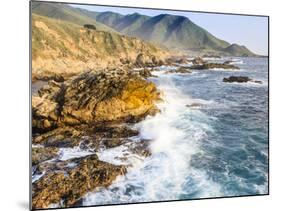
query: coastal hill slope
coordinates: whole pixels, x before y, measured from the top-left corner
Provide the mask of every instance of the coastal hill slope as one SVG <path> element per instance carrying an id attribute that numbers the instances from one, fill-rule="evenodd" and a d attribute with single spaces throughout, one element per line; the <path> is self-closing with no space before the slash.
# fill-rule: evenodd
<path id="1" fill-rule="evenodd" d="M 235 44 L 233 44 L 229 46 L 224 50 L 234 56 L 254 56 L 256 55 L 244 46 L 242 46 Z"/>
<path id="2" fill-rule="evenodd" d="M 58 3 L 36 2 L 32 2 L 32 13 L 35 14 L 52 18 L 64 21 L 66 21 L 80 25 L 89 24 L 93 24 L 99 30 L 118 33 L 118 32 L 102 23 L 95 20 L 94 18 L 94 14 L 93 12 L 87 13 L 87 11 L 80 10 L 72 7 L 66 4 Z"/>
<path id="3" fill-rule="evenodd" d="M 85 28 L 82 26 L 68 22 L 40 16 L 33 14 L 32 17 L 32 64 L 33 76 L 45 77 L 56 74 L 61 75 L 65 77 L 91 69 L 105 68 L 113 66 L 114 67 L 126 64 L 135 63 L 139 55 L 141 55 L 143 62 L 159 61 L 166 58 L 169 54 L 167 51 L 145 42 L 134 37 L 128 37 L 119 34 Z"/>

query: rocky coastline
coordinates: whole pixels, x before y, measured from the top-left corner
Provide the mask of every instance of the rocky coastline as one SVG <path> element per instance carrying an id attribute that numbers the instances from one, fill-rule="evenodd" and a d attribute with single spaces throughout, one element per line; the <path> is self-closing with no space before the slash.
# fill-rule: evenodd
<path id="1" fill-rule="evenodd" d="M 149 115 L 154 115 L 158 113 L 157 102 L 161 102 L 161 93 L 154 84 L 146 78 L 155 77 L 152 72 L 157 67 L 164 65 L 173 65 L 179 68 L 166 72 L 170 74 L 177 73 L 186 74 L 190 73 L 195 69 L 200 70 L 214 67 L 235 69 L 232 65 L 216 63 L 208 63 L 200 57 L 189 61 L 183 57 L 173 57 L 163 60 L 152 59 L 148 61 L 140 53 L 134 62 L 122 61 L 123 65 L 114 68 L 110 67 L 86 71 L 68 77 L 49 75 L 40 80 L 47 81 L 32 97 L 32 162 L 34 179 L 32 188 L 33 200 L 33 208 L 47 208 L 51 206 L 68 207 L 81 206 L 83 196 L 99 187 L 105 187 L 111 184 L 117 177 L 125 174 L 131 163 L 126 163 L 127 157 L 120 155 L 121 164 L 116 164 L 100 160 L 97 154 L 102 150 L 110 149 L 124 145 L 128 146 L 129 151 L 140 157 L 146 157 L 151 155 L 149 144 L 151 140 L 144 140 L 132 141 L 132 137 L 138 137 L 139 132 L 131 126 L 139 122 Z M 87 152 L 84 156 L 75 156 L 65 160 L 60 157 L 64 149 L 74 149 Z M 191 63 L 190 67 L 180 66 Z"/>
<path id="2" fill-rule="evenodd" d="M 86 193 L 98 187 L 107 186 L 119 176 L 125 174 L 127 168 L 131 165 L 116 165 L 99 160 L 96 153 L 101 149 L 117 147 L 125 143 L 129 143 L 131 151 L 140 156 L 145 157 L 151 154 L 148 146 L 149 140 L 140 140 L 134 143 L 130 138 L 138 135 L 138 131 L 134 130 L 130 125 L 140 121 L 148 115 L 153 115 L 160 111 L 155 104 L 161 100 L 161 94 L 154 84 L 144 79 L 149 76 L 125 67 L 120 68 L 104 69 L 85 72 L 65 80 L 49 80 L 47 85 L 45 85 L 38 90 L 38 95 L 32 97 L 32 128 L 33 132 L 32 143 L 32 155 L 33 175 L 41 177 L 33 182 L 33 208 L 47 208 L 53 204 L 65 207 L 81 205 L 81 197 Z M 90 151 L 91 155 L 64 160 L 59 160 L 60 152 L 64 148 Z M 139 61 L 137 65 L 145 65 Z"/>

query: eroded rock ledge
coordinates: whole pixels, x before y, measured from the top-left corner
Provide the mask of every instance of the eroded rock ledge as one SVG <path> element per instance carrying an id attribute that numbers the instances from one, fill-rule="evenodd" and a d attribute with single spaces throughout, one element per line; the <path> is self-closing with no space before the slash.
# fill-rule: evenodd
<path id="1" fill-rule="evenodd" d="M 156 113 L 157 109 L 154 102 L 160 100 L 160 93 L 153 83 L 149 82 L 138 76 L 121 69 L 113 69 L 97 72 L 88 72 L 73 78 L 63 83 L 59 83 L 52 81 L 38 91 L 39 96 L 34 96 L 32 100 L 32 108 L 33 120 L 32 124 L 34 131 L 45 131 L 53 129 L 61 125 L 74 125 L 113 121 L 135 121 L 148 114 Z"/>

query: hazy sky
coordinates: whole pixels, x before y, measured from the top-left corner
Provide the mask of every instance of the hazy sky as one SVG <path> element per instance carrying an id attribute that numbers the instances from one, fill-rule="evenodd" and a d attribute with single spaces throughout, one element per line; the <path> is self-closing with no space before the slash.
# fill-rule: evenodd
<path id="1" fill-rule="evenodd" d="M 124 15 L 133 13 L 137 12 L 144 15 L 153 16 L 165 13 L 176 15 L 186 16 L 192 21 L 205 29 L 215 36 L 226 41 L 230 43 L 235 43 L 246 46 L 252 51 L 258 54 L 267 55 L 268 53 L 268 22 L 266 17 L 248 16 L 235 15 L 215 14 L 204 13 L 188 12 L 184 12 L 161 10 L 141 9 L 131 8 L 109 7 L 100 6 L 78 5 L 72 5 L 70 6 L 78 7 L 89 10 L 98 12 L 109 11 L 116 12 Z"/>

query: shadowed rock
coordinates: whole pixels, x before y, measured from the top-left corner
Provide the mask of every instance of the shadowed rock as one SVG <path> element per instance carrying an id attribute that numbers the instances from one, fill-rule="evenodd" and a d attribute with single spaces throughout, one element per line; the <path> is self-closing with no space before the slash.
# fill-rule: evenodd
<path id="1" fill-rule="evenodd" d="M 223 82 L 231 83 L 236 82 L 241 83 L 252 82 L 260 84 L 262 84 L 262 81 L 254 80 L 246 76 L 230 76 L 229 78 L 225 78 L 224 77 Z"/>
<path id="2" fill-rule="evenodd" d="M 87 29 L 96 30 L 96 27 L 94 25 L 90 24 L 84 24 L 83 27 Z"/>

